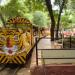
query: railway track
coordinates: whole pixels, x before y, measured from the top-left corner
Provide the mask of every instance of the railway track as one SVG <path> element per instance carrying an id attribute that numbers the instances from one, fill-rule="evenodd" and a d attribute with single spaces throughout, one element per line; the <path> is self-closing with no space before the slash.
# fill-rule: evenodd
<path id="1" fill-rule="evenodd" d="M 17 75 L 17 72 L 24 66 L 14 65 L 0 65 L 0 75 Z"/>
<path id="2" fill-rule="evenodd" d="M 7 66 L 8 65 L 0 64 L 0 72 L 4 70 Z"/>
<path id="3" fill-rule="evenodd" d="M 22 67 L 23 66 L 19 66 L 15 67 L 10 67 L 9 71 L 8 69 L 8 74 L 6 75 L 17 75 L 17 73 Z"/>

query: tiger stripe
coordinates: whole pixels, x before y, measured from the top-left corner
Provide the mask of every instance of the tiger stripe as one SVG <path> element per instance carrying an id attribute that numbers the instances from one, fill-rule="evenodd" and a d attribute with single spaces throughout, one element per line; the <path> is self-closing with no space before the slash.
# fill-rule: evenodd
<path id="1" fill-rule="evenodd" d="M 22 63 L 18 58 L 16 55 L 15 58 L 21 65 Z"/>
<path id="2" fill-rule="evenodd" d="M 6 56 L 2 61 L 1 63 L 5 63 L 5 62 L 7 58 Z"/>
<path id="3" fill-rule="evenodd" d="M 0 54 L 0 63 L 4 63 L 5 64 L 10 63 L 21 64 L 25 64 L 26 63 L 26 59 L 27 53 L 25 50 L 24 52 L 17 54 L 13 56 L 12 54 L 12 56 L 3 54 Z"/>
<path id="4" fill-rule="evenodd" d="M 22 64 L 23 62 L 19 57 L 18 55 L 17 57 L 21 62 Z"/>
<path id="5" fill-rule="evenodd" d="M 4 62 L 7 64 L 9 61 L 9 59 L 6 60 L 8 61 Z"/>
<path id="6" fill-rule="evenodd" d="M 1 59 L 1 64 L 3 60 L 4 60 L 5 56 Z"/>
<path id="7" fill-rule="evenodd" d="M 22 56 L 21 56 L 25 61 L 26 59 L 26 58 Z"/>
<path id="8" fill-rule="evenodd" d="M 25 62 L 25 60 L 20 56 L 18 56 L 21 60 L 24 64 Z"/>
<path id="9" fill-rule="evenodd" d="M 8 59 L 7 58 L 4 62 L 4 64 L 8 64 L 6 63 Z"/>
<path id="10" fill-rule="evenodd" d="M 6 55 L 2 54 L 0 54 L 0 63 L 4 63 L 7 64 L 8 63 L 8 59 L 7 59 Z"/>
<path id="11" fill-rule="evenodd" d="M 4 59 L 4 55 L 1 55 L 0 62 L 1 64 L 3 57 Z"/>
<path id="12" fill-rule="evenodd" d="M 13 63 L 17 63 L 15 64 L 19 63 L 14 59 L 12 59 Z"/>
<path id="13" fill-rule="evenodd" d="M 28 19 L 19 17 L 14 17 L 16 18 L 9 19 L 7 23 L 8 24 L 15 24 L 15 23 L 19 24 L 23 24 L 32 25 L 30 21 Z"/>

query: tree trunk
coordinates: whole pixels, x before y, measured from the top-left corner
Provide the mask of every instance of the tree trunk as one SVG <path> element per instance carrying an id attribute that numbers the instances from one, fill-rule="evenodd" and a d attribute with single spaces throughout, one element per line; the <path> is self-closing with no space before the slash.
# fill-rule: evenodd
<path id="1" fill-rule="evenodd" d="M 61 18 L 61 14 L 65 3 L 65 0 L 63 0 L 62 3 L 62 5 L 60 5 L 60 9 L 58 17 L 57 25 L 56 32 L 56 38 L 58 41 L 59 36 L 58 35 L 60 23 Z"/>
<path id="2" fill-rule="evenodd" d="M 51 31 L 50 29 L 51 33 L 51 41 L 54 41 L 54 31 L 55 25 L 55 21 L 52 8 L 51 1 L 52 0 L 45 0 L 47 8 L 48 9 L 51 20 Z"/>
<path id="3" fill-rule="evenodd" d="M 4 19 L 1 13 L 0 14 L 0 18 L 2 21 L 4 27 L 6 27 L 6 24 Z"/>

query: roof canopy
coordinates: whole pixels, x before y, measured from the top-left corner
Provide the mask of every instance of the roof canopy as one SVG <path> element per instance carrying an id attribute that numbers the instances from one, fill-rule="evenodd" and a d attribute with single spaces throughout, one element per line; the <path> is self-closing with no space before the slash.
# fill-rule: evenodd
<path id="1" fill-rule="evenodd" d="M 32 25 L 32 24 L 28 19 L 20 17 L 14 17 L 16 18 L 12 18 L 7 21 L 7 24 L 21 24 Z"/>

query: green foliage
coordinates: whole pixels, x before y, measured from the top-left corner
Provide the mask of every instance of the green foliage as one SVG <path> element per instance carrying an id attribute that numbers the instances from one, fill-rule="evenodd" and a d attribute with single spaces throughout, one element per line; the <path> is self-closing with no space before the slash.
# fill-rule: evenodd
<path id="1" fill-rule="evenodd" d="M 32 13 L 25 13 L 24 17 L 31 21 L 32 23 L 33 17 Z"/>
<path id="2" fill-rule="evenodd" d="M 0 0 L 0 6 L 4 6 L 8 4 L 10 1 L 11 0 Z"/>
<path id="3" fill-rule="evenodd" d="M 30 13 L 30 11 L 33 12 L 37 10 L 41 10 L 42 11 L 46 10 L 45 4 L 45 0 L 25 0 L 25 4 L 29 10 Z"/>
<path id="4" fill-rule="evenodd" d="M 2 25 L 2 21 L 0 19 L 0 27 L 4 26 Z"/>
<path id="5" fill-rule="evenodd" d="M 66 12 L 62 17 L 62 23 L 64 26 L 64 28 L 68 28 L 69 27 L 70 28 L 74 26 L 75 22 L 74 16 L 75 18 L 74 12 L 73 14 L 71 13 Z"/>
<path id="6" fill-rule="evenodd" d="M 69 25 L 70 20 L 69 19 L 69 15 L 63 15 L 62 18 L 62 23 L 64 27 L 64 28 L 68 28 L 70 24 Z"/>
<path id="7" fill-rule="evenodd" d="M 62 5 L 62 1 L 64 0 L 55 0 L 54 4 L 60 7 Z M 66 5 L 68 2 L 68 0 L 65 0 L 64 8 L 68 7 Z"/>
<path id="8" fill-rule="evenodd" d="M 45 26 L 50 25 L 50 19 L 48 19 L 47 14 L 49 13 L 43 13 L 48 11 L 47 10 L 45 4 L 45 0 L 6 0 L 4 5 L 2 5 L 4 6 L 0 5 L 0 14 L 1 12 L 6 22 L 9 18 L 12 18 L 16 16 L 19 16 L 24 17 L 28 19 L 32 22 L 40 27 L 41 27 Z M 75 14 L 74 15 L 75 11 L 74 13 L 75 5 L 75 0 L 65 0 L 65 6 L 68 2 L 68 6 L 66 6 L 70 9 L 70 13 L 68 12 L 63 16 L 62 17 L 62 22 L 64 26 L 64 27 L 68 27 L 70 25 L 71 27 L 72 22 L 74 25 L 75 21 L 75 18 L 74 20 Z M 59 5 L 60 6 L 62 2 L 62 0 L 55 0 L 55 3 L 54 4 L 58 6 Z M 58 11 L 54 11 L 54 16 L 57 22 L 58 16 Z M 72 14 L 73 16 L 73 18 L 71 19 L 69 19 L 69 15 Z M 1 25 L 3 23 L 1 22 L 0 22 Z"/>
<path id="9" fill-rule="evenodd" d="M 30 16 L 30 15 L 26 13 L 31 13 L 37 10 L 42 10 L 42 12 L 45 8 L 45 4 L 44 6 L 45 1 L 43 0 L 9 0 L 9 3 L 8 0 L 6 0 L 5 3 L 8 3 L 2 6 L 0 6 L 0 11 L 2 14 L 4 18 L 5 16 L 5 20 L 10 19 L 8 18 L 12 18 L 16 16 L 28 17 L 30 19 L 32 18 L 28 16 Z"/>
<path id="10" fill-rule="evenodd" d="M 23 6 L 25 5 L 21 5 L 21 3 L 17 0 L 11 0 L 8 4 L 3 7 L 2 8 L 2 13 L 6 16 L 12 18 L 10 17 L 21 16 L 21 12 L 19 11 L 23 11 L 25 7 Z"/>
<path id="11" fill-rule="evenodd" d="M 75 0 L 68 0 L 67 8 L 71 10 L 72 11 L 74 11 L 75 9 Z"/>
<path id="12" fill-rule="evenodd" d="M 34 11 L 33 18 L 33 22 L 34 24 L 40 26 L 38 27 L 43 27 L 47 26 L 48 20 L 47 21 L 47 16 L 44 12 L 40 11 L 36 11 L 35 13 Z"/>

